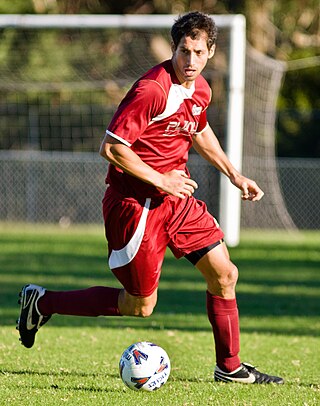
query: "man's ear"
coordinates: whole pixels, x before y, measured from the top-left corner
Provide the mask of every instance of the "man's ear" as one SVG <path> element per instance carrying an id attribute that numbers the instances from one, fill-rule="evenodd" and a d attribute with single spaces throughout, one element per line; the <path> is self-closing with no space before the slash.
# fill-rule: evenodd
<path id="1" fill-rule="evenodd" d="M 215 43 L 214 46 L 213 44 L 209 51 L 208 59 L 212 58 L 214 56 L 216 48 L 216 47 Z"/>
<path id="2" fill-rule="evenodd" d="M 173 41 L 171 41 L 171 50 L 173 54 L 176 50 L 176 47 Z"/>

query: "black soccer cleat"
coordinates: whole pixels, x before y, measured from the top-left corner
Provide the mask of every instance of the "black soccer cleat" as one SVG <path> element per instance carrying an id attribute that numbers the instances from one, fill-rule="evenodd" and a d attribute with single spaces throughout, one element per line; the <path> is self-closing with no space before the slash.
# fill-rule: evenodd
<path id="1" fill-rule="evenodd" d="M 19 295 L 21 298 L 18 302 L 21 303 L 20 316 L 17 322 L 17 330 L 19 331 L 21 343 L 27 348 L 31 348 L 33 345 L 35 340 L 35 336 L 40 327 L 42 326 L 50 319 L 51 315 L 47 316 L 41 315 L 38 309 L 37 303 L 39 298 L 41 298 L 45 293 L 45 288 L 36 285 L 28 284 L 23 287 Z"/>
<path id="2" fill-rule="evenodd" d="M 218 382 L 234 382 L 252 384 L 268 384 L 272 383 L 277 384 L 283 384 L 284 380 L 280 377 L 274 376 L 259 372 L 255 367 L 247 363 L 242 363 L 241 366 L 234 371 L 230 373 L 225 372 L 221 370 L 218 366 L 215 367 L 214 376 L 214 380 Z"/>

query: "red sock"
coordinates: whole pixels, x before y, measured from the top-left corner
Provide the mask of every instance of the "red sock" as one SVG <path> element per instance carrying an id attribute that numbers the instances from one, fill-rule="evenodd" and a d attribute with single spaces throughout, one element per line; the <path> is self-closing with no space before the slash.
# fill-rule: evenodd
<path id="1" fill-rule="evenodd" d="M 38 306 L 40 313 L 44 315 L 50 315 L 55 313 L 65 315 L 89 316 L 93 317 L 102 315 L 105 316 L 119 316 L 118 301 L 118 297 L 121 290 L 114 288 L 97 286 L 82 290 L 66 291 L 46 291 L 45 295 L 39 299 Z"/>
<path id="2" fill-rule="evenodd" d="M 212 295 L 207 290 L 207 311 L 209 320 L 212 326 L 214 336 L 216 352 L 216 361 L 218 366 L 225 372 L 231 372 L 240 366 L 240 357 L 239 359 L 240 344 L 239 319 L 236 299 L 226 299 Z"/>

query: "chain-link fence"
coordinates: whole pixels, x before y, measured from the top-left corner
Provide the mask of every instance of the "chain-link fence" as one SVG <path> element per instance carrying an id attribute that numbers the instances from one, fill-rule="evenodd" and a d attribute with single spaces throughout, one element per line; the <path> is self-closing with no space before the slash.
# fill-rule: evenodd
<path id="1" fill-rule="evenodd" d="M 67 225 L 71 223 L 102 223 L 101 202 L 105 188 L 104 181 L 108 164 L 98 154 L 84 153 L 70 153 L 18 152 L 0 151 L 0 221 L 18 221 L 56 223 Z M 297 228 L 302 229 L 320 229 L 320 159 L 278 159 L 277 163 L 280 185 L 287 209 Z M 189 167 L 193 178 L 201 185 L 195 194 L 198 198 L 205 200 L 210 210 L 218 217 L 219 195 L 217 188 L 219 173 L 197 155 L 191 153 Z M 253 219 L 249 210 L 242 210 L 241 228 L 268 228 L 263 210 L 258 210 Z M 244 201 L 243 206 L 252 204 Z M 266 195 L 264 199 L 268 199 L 268 189 Z"/>
<path id="2" fill-rule="evenodd" d="M 13 27 L 5 24 L 1 32 L 0 51 L 0 221 L 17 221 L 59 223 L 97 223 L 102 221 L 101 208 L 107 164 L 96 152 L 103 134 L 118 104 L 134 80 L 153 65 L 172 56 L 168 29 L 118 26 L 86 28 L 82 27 L 57 28 L 25 26 Z M 241 224 L 243 228 L 267 228 L 271 229 L 316 228 L 320 227 L 319 200 L 319 160 L 277 160 L 275 149 L 275 125 L 277 97 L 287 67 L 284 63 L 262 55 L 247 45 L 246 64 L 242 173 L 258 182 L 266 195 L 259 204 L 242 203 Z M 204 70 L 204 74 L 213 92 L 213 101 L 207 111 L 207 117 L 225 150 L 228 143 L 227 129 L 233 119 L 228 109 L 230 105 L 229 90 L 230 26 L 219 27 L 217 51 Z M 211 212 L 219 219 L 220 206 L 219 173 L 196 154 L 191 153 L 188 167 L 192 176 L 201 185 L 195 195 L 206 202 Z"/>
<path id="3" fill-rule="evenodd" d="M 1 176 L 0 191 L 0 219 L 10 221 L 56 223 L 60 221 L 65 224 L 71 223 L 96 223 L 101 222 L 101 203 L 104 187 L 104 181 L 107 165 L 94 154 L 81 153 L 75 154 L 71 153 L 19 152 L 0 151 L 0 172 Z"/>
<path id="4" fill-rule="evenodd" d="M 278 160 L 278 167 L 280 184 L 287 209 L 295 225 L 300 229 L 320 229 L 320 159 L 283 158 Z"/>

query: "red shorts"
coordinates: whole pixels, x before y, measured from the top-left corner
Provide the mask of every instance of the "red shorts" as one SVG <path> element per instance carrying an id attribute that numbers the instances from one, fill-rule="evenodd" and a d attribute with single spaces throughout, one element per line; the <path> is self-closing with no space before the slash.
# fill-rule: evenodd
<path id="1" fill-rule="evenodd" d="M 172 196 L 166 196 L 162 201 L 153 201 L 149 198 L 144 201 L 139 201 L 130 197 L 125 197 L 109 187 L 106 192 L 103 201 L 103 211 L 106 235 L 109 251 L 109 267 L 128 293 L 137 296 L 150 296 L 157 288 L 160 276 L 162 264 L 167 246 L 170 248 L 177 259 L 194 251 L 207 247 L 223 238 L 223 233 L 214 217 L 208 212 L 205 203 L 193 197 L 182 199 Z"/>

